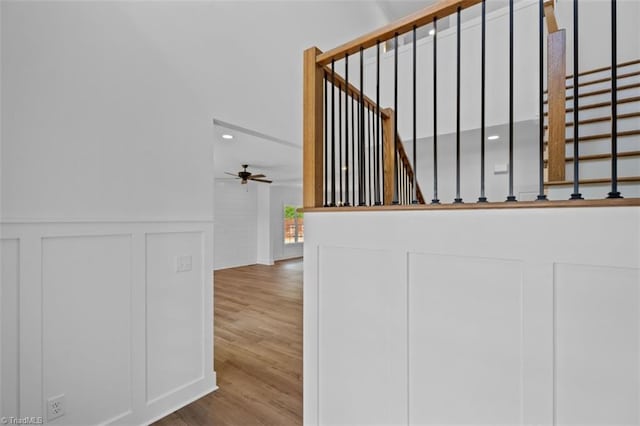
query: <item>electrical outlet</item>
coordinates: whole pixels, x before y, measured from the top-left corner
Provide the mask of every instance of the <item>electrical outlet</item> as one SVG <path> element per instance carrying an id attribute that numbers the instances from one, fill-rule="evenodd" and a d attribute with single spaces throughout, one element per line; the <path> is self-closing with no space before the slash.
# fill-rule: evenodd
<path id="1" fill-rule="evenodd" d="M 50 421 L 60 417 L 65 414 L 65 397 L 63 393 L 62 395 L 56 396 L 48 399 L 47 404 L 47 419 Z"/>
<path id="2" fill-rule="evenodd" d="M 176 259 L 176 272 L 187 272 L 192 270 L 192 256 L 190 255 L 187 255 L 183 256 L 178 256 Z"/>

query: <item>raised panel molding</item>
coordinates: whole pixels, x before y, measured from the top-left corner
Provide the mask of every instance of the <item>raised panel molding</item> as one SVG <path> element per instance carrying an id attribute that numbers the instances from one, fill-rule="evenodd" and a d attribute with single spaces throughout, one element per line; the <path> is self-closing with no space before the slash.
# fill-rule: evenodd
<path id="1" fill-rule="evenodd" d="M 20 241 L 16 239 L 0 239 L 0 336 L 0 417 L 19 416 L 19 337 L 19 294 L 20 276 L 19 272 L 20 258 Z"/>
<path id="2" fill-rule="evenodd" d="M 42 238 L 42 317 L 43 321 L 42 340 L 43 400 L 62 394 L 66 395 L 65 420 L 68 424 L 93 424 L 114 422 L 132 412 L 132 405 L 132 234 L 117 234 Z"/>
<path id="3" fill-rule="evenodd" d="M 319 359 L 319 381 L 317 390 L 319 397 L 318 424 L 407 424 L 406 350 L 406 288 L 397 285 L 396 277 L 406 271 L 406 261 L 403 255 L 395 255 L 390 251 L 332 247 L 321 247 L 319 251 L 319 295 L 318 299 Z"/>
<path id="4" fill-rule="evenodd" d="M 160 232 L 158 233 L 147 233 L 145 238 L 146 266 L 146 402 L 151 405 L 188 386 L 205 378 L 205 352 L 204 344 L 207 340 L 204 334 L 205 296 L 206 279 L 203 274 L 205 262 L 204 255 L 204 234 L 200 232 Z M 184 272 L 176 272 L 177 256 L 192 256 L 192 270 Z"/>
<path id="5" fill-rule="evenodd" d="M 558 425 L 593 424 L 604 425 L 640 425 L 640 269 L 567 264 L 557 263 L 554 269 L 554 359 L 555 365 L 554 388 L 554 423 Z"/>
<path id="6" fill-rule="evenodd" d="M 522 336 L 523 320 L 523 274 L 521 262 L 508 260 L 409 253 L 409 284 L 409 366 L 410 423 L 430 425 L 451 424 L 522 424 L 523 362 Z"/>
<path id="7" fill-rule="evenodd" d="M 213 308 L 212 297 L 213 243 L 213 222 L 209 220 L 158 220 L 144 222 L 135 220 L 27 221 L 16 223 L 1 222 L 2 278 L 0 293 L 0 331 L 0 416 L 46 416 L 46 398 L 64 393 L 66 397 L 66 415 L 54 422 L 62 424 L 149 424 L 216 389 L 216 377 L 213 371 Z M 191 297 L 192 309 L 200 320 L 190 346 L 181 350 L 196 352 L 197 362 L 189 362 L 189 368 L 198 371 L 182 377 L 150 403 L 147 397 L 147 310 L 146 276 L 148 271 L 175 267 L 174 259 L 160 258 L 158 265 L 146 257 L 147 237 L 156 235 L 178 236 L 166 239 L 165 250 L 171 252 L 174 241 L 177 253 L 186 254 L 181 248 L 183 239 L 195 241 L 191 277 L 197 277 L 198 297 Z M 18 336 L 8 336 L 7 328 L 18 327 Z M 173 324 L 164 322 L 168 334 L 174 333 Z"/>

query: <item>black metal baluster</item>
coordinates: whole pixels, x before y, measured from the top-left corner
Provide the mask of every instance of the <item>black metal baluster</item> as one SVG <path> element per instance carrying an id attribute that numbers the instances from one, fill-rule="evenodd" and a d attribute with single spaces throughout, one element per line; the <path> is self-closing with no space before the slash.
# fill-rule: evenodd
<path id="1" fill-rule="evenodd" d="M 353 204 L 356 205 L 356 189 L 357 185 L 356 183 L 355 166 L 356 148 L 355 146 L 356 136 L 355 115 L 356 117 L 355 100 L 355 94 L 351 99 L 351 112 L 352 110 L 351 119 L 352 138 L 351 142 L 352 144 L 351 171 L 353 186 Z"/>
<path id="2" fill-rule="evenodd" d="M 456 197 L 454 200 L 454 204 L 458 204 L 463 202 L 461 195 L 460 150 L 461 151 L 461 102 L 461 8 L 457 7 L 457 57 L 456 80 Z"/>
<path id="3" fill-rule="evenodd" d="M 359 181 L 360 185 L 359 200 L 359 205 L 362 206 L 366 205 L 365 201 L 366 193 L 365 158 L 364 148 L 365 144 L 365 126 L 364 103 L 364 75 L 363 71 L 364 67 L 364 50 L 362 46 L 360 49 L 360 123 L 359 121 L 360 129 L 360 135 L 359 160 L 360 158 L 359 167 Z"/>
<path id="4" fill-rule="evenodd" d="M 372 189 L 372 169 L 373 165 L 372 158 L 372 129 L 373 123 L 372 116 L 371 112 L 373 111 L 369 108 L 367 109 L 368 125 L 368 149 L 367 147 L 369 161 L 368 165 L 369 191 L 368 190 L 369 196 L 369 200 L 368 204 L 373 206 Z"/>
<path id="5" fill-rule="evenodd" d="M 538 164 L 539 170 L 539 193 L 537 196 L 537 201 L 546 201 L 547 198 L 544 192 L 544 0 L 539 0 L 539 67 L 539 154 Z"/>
<path id="6" fill-rule="evenodd" d="M 343 156 L 342 133 L 342 89 L 339 85 L 338 98 L 338 141 L 339 163 L 339 176 L 340 198 L 340 206 L 344 205 L 343 195 L 344 197 L 343 186 L 343 172 L 344 174 L 343 165 Z"/>
<path id="7" fill-rule="evenodd" d="M 618 155 L 617 140 L 618 136 L 617 119 L 617 41 L 617 4 L 616 0 L 611 0 L 611 27 L 612 31 L 611 40 L 611 79 L 612 83 L 611 90 L 611 156 L 612 160 L 611 167 L 611 190 L 608 194 L 607 198 L 623 198 L 618 190 Z"/>
<path id="8" fill-rule="evenodd" d="M 345 110 L 345 164 L 344 168 L 345 170 L 345 199 L 344 206 L 350 206 L 349 197 L 349 127 L 348 123 L 349 111 L 348 105 L 349 93 L 349 72 L 348 74 L 349 66 L 349 55 L 345 53 L 345 102 L 344 106 Z"/>
<path id="9" fill-rule="evenodd" d="M 326 70 L 324 73 L 324 159 L 324 207 L 328 207 L 329 203 L 328 196 L 328 161 L 329 163 L 328 154 L 328 90 L 328 76 Z"/>
<path id="10" fill-rule="evenodd" d="M 406 194 L 405 189 L 405 175 L 404 164 L 402 160 L 402 158 L 398 152 L 399 174 L 399 204 L 405 204 L 405 198 Z"/>
<path id="11" fill-rule="evenodd" d="M 398 33 L 395 33 L 394 38 L 394 128 L 393 132 L 394 142 L 394 152 L 397 158 L 398 148 L 398 46 Z M 394 195 L 392 204 L 399 204 L 398 195 L 399 187 L 398 176 L 396 172 L 395 176 L 394 189 Z"/>
<path id="12" fill-rule="evenodd" d="M 579 37 L 578 0 L 573 0 L 573 41 L 574 47 L 573 56 L 573 112 L 574 130 L 573 147 L 574 159 L 573 163 L 574 167 L 573 186 L 573 192 L 570 198 L 572 200 L 578 200 L 583 198 L 579 191 L 579 105 Z"/>
<path id="13" fill-rule="evenodd" d="M 479 203 L 488 202 L 485 193 L 485 149 L 486 133 L 485 98 L 486 90 L 485 86 L 486 74 L 486 0 L 482 0 L 481 47 L 481 133 L 480 137 L 481 141 L 481 181 L 480 196 L 478 200 Z"/>
<path id="14" fill-rule="evenodd" d="M 394 158 L 395 164 L 394 182 L 398 182 L 398 187 L 399 185 L 399 166 L 398 155 L 399 154 L 395 153 Z M 397 205 L 398 203 L 399 205 L 399 195 L 397 196 L 398 200 L 395 200 Z M 396 198 L 395 194 L 394 193 L 394 198 Z"/>
<path id="15" fill-rule="evenodd" d="M 413 159 L 413 198 L 411 202 L 413 205 L 418 203 L 416 186 L 417 176 L 417 144 L 416 140 L 417 136 L 417 122 L 416 118 L 417 106 L 416 88 L 417 74 L 417 40 L 416 36 L 417 28 L 414 24 L 413 31 L 413 101 L 413 151 L 412 155 Z"/>
<path id="16" fill-rule="evenodd" d="M 382 205 L 381 186 L 381 177 L 383 174 L 381 168 L 381 162 L 383 162 L 381 154 L 382 153 L 381 142 L 381 127 L 380 104 L 380 42 L 377 40 L 376 49 L 376 143 L 377 161 L 376 163 L 377 177 L 376 205 Z"/>
<path id="17" fill-rule="evenodd" d="M 405 164 L 405 180 L 406 204 L 408 204 L 412 203 L 411 198 L 411 190 L 410 185 L 411 183 L 409 177 L 409 173 L 407 168 Z"/>
<path id="18" fill-rule="evenodd" d="M 408 174 L 406 164 L 403 163 L 404 167 L 403 168 L 404 191 L 404 204 L 408 204 L 410 203 L 410 199 L 408 196 Z"/>
<path id="19" fill-rule="evenodd" d="M 434 30 L 433 39 L 433 169 L 434 173 L 433 194 L 432 204 L 440 204 L 438 197 L 438 177 L 437 144 L 437 17 L 433 17 L 433 32 Z"/>
<path id="20" fill-rule="evenodd" d="M 399 160 L 399 204 L 406 204 L 406 198 L 405 200 L 406 195 L 405 186 L 405 175 L 404 164 L 402 160 L 402 158 L 399 153 L 398 156 Z"/>
<path id="21" fill-rule="evenodd" d="M 401 169 L 402 165 L 400 159 L 399 153 L 396 153 L 396 173 L 398 184 L 398 193 L 397 197 L 398 199 L 398 203 L 396 204 L 403 204 L 402 178 L 402 171 Z"/>
<path id="22" fill-rule="evenodd" d="M 331 81 L 332 79 L 331 88 L 331 113 L 332 117 L 331 124 L 331 141 L 332 147 L 331 149 L 332 153 L 331 172 L 332 176 L 331 183 L 331 201 L 330 206 L 335 208 L 336 204 L 336 188 L 335 181 L 336 183 L 335 175 L 336 171 L 335 164 L 335 99 L 335 60 L 332 59 L 331 68 Z"/>
<path id="23" fill-rule="evenodd" d="M 514 77 L 513 73 L 514 53 L 514 7 L 513 0 L 509 0 L 509 153 L 508 176 L 509 193 L 506 200 L 508 202 L 513 202 L 517 201 L 514 192 L 514 187 L 513 183 L 514 179 L 513 170 L 513 166 L 514 134 Z"/>
<path id="24" fill-rule="evenodd" d="M 404 182 L 403 179 L 403 166 L 399 152 L 397 155 L 398 171 L 398 200 L 399 204 L 404 204 L 404 192 L 402 187 Z"/>

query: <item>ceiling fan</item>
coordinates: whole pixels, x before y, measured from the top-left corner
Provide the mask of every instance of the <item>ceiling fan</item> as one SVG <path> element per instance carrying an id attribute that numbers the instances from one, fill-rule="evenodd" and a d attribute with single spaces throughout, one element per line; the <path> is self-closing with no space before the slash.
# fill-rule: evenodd
<path id="1" fill-rule="evenodd" d="M 242 164 L 243 170 L 236 173 L 225 172 L 225 174 L 231 175 L 236 177 L 236 179 L 241 179 L 241 184 L 246 184 L 250 180 L 258 182 L 268 183 L 272 183 L 272 181 L 264 178 L 267 177 L 263 174 L 253 174 L 247 171 L 248 165 Z"/>

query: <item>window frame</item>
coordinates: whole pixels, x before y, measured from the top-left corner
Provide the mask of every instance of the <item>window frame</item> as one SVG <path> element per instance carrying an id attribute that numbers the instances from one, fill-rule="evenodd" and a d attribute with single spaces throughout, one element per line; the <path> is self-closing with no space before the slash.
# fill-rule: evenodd
<path id="1" fill-rule="evenodd" d="M 304 234 L 300 240 L 299 224 L 299 220 L 301 216 L 298 211 L 301 207 L 291 203 L 283 203 L 282 209 L 283 227 L 282 225 L 283 233 L 283 245 L 288 246 L 304 243 Z M 294 241 L 287 241 L 287 233 L 285 229 L 285 224 L 287 219 L 286 212 L 287 207 L 293 207 L 294 233 L 293 237 Z"/>

